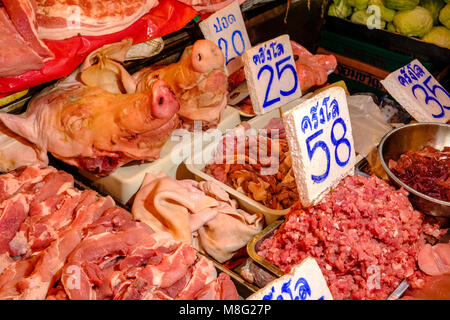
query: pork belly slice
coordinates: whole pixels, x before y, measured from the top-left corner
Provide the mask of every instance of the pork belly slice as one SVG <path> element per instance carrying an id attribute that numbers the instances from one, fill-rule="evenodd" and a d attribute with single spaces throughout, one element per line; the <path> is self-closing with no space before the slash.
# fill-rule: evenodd
<path id="1" fill-rule="evenodd" d="M 2 0 L 3 3 L 9 16 L 13 23 L 16 29 L 30 48 L 36 52 L 39 56 L 43 58 L 43 61 L 54 59 L 55 55 L 53 53 L 39 37 L 37 31 L 36 8 L 37 10 L 35 0 Z"/>
<path id="2" fill-rule="evenodd" d="M 35 185 L 41 182 L 48 174 L 56 172 L 56 169 L 52 167 L 41 168 L 34 166 L 30 167 L 26 167 L 6 174 L 0 175 L 0 202 L 5 200 L 9 198 L 18 192 L 23 189 L 30 189 Z"/>
<path id="3" fill-rule="evenodd" d="M 34 50 L 30 48 L 15 28 L 6 11 L 3 7 L 0 7 L 0 31 L 0 46 L 3 50 L 0 50 L 0 77 L 9 77 L 19 75 L 28 71 L 42 69 L 44 65 L 44 61 Z"/>
<path id="4" fill-rule="evenodd" d="M 21 292 L 19 299 L 28 300 L 38 300 L 45 299 L 49 289 L 53 284 L 55 275 L 60 271 L 69 255 L 83 239 L 83 229 L 100 217 L 105 210 L 114 206 L 114 202 L 111 197 L 100 198 L 92 202 L 96 197 L 96 193 L 92 191 L 92 197 L 87 197 L 85 200 L 86 205 L 82 205 L 78 210 L 75 218 L 72 222 L 49 247 L 42 251 L 40 258 L 37 262 L 31 275 L 20 282 L 18 286 Z"/>
<path id="5" fill-rule="evenodd" d="M 158 0 L 51 0 L 36 0 L 37 6 L 37 21 L 39 26 L 38 33 L 41 39 L 60 40 L 79 35 L 88 36 L 99 36 L 113 33 L 121 31 L 130 26 L 154 7 L 158 4 Z"/>

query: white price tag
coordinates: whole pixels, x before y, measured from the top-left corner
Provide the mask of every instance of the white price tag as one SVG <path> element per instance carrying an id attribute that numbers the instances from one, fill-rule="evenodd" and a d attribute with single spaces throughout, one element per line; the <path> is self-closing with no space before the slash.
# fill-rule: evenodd
<path id="1" fill-rule="evenodd" d="M 308 257 L 299 264 L 293 267 L 291 272 L 271 282 L 263 288 L 246 299 L 248 300 L 333 300 L 333 298 L 320 269 L 320 268 L 314 258 Z"/>
<path id="2" fill-rule="evenodd" d="M 263 114 L 280 107 L 298 98 L 302 95 L 294 60 L 290 40 L 288 35 L 283 35 L 258 45 L 246 51 L 242 56 L 247 83 L 253 107 L 256 114 Z"/>
<path id="3" fill-rule="evenodd" d="M 412 62 L 388 75 L 381 83 L 392 96 L 419 122 L 438 122 L 445 123 L 450 120 L 450 95 L 429 72 L 416 58 Z"/>
<path id="4" fill-rule="evenodd" d="M 291 154 L 293 171 L 295 176 L 301 202 L 303 206 L 309 206 L 318 202 L 330 189 L 338 184 L 341 179 L 349 174 L 353 174 L 356 160 L 351 125 L 346 97 L 345 90 L 339 87 L 332 87 L 303 102 L 285 113 L 283 117 L 287 138 Z"/>
<path id="5" fill-rule="evenodd" d="M 203 21 L 198 24 L 205 38 L 217 44 L 223 53 L 225 58 L 225 62 L 228 76 L 243 66 L 241 56 L 247 49 L 251 48 L 251 44 L 247 32 L 240 8 L 239 3 L 235 0 L 234 2 L 213 14 Z"/>

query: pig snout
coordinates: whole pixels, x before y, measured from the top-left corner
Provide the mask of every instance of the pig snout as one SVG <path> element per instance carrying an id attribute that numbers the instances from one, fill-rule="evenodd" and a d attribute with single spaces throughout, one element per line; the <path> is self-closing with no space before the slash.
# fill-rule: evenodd
<path id="1" fill-rule="evenodd" d="M 180 107 L 179 103 L 174 93 L 168 84 L 168 83 L 162 80 L 158 80 L 153 84 L 152 91 L 153 94 L 151 104 L 151 108 L 152 116 L 159 119 L 169 119 L 173 117 L 178 111 Z"/>
<path id="2" fill-rule="evenodd" d="M 208 40 L 200 40 L 195 43 L 193 47 L 191 59 L 194 70 L 201 73 L 208 73 L 214 69 L 223 68 L 225 61 L 224 56 L 219 47 L 212 42 Z"/>

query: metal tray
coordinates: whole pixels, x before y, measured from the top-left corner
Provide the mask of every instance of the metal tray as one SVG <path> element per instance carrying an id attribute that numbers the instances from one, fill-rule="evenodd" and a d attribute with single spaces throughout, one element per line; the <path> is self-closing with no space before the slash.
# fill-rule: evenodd
<path id="1" fill-rule="evenodd" d="M 268 238 L 272 237 L 274 233 L 280 226 L 284 222 L 284 218 L 281 218 L 268 226 L 264 229 L 251 240 L 247 245 L 247 252 L 250 258 L 251 258 L 257 263 L 277 276 L 280 277 L 284 275 L 284 272 L 276 266 L 268 261 L 257 253 L 263 241 Z"/>

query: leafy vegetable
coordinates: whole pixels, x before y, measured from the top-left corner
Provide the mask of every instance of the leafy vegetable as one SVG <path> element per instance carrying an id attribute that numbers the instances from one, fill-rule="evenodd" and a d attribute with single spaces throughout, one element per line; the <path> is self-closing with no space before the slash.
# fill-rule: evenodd
<path id="1" fill-rule="evenodd" d="M 445 6 L 440 12 L 439 16 L 439 20 L 446 28 L 450 29 L 450 3 L 449 3 L 445 5 Z"/>
<path id="2" fill-rule="evenodd" d="M 423 40 L 427 42 L 432 43 L 436 45 L 450 49 L 450 30 L 445 27 L 441 26 L 436 26 L 438 27 L 433 27 L 430 32 L 425 35 L 422 39 Z"/>
<path id="3" fill-rule="evenodd" d="M 397 13 L 394 17 L 393 22 L 395 26 L 397 31 L 402 34 L 408 36 L 416 36 L 421 37 L 428 33 L 432 29 L 433 25 L 433 19 L 431 13 L 426 9 L 422 7 L 418 6 L 411 10 L 401 11 Z"/>
<path id="4" fill-rule="evenodd" d="M 432 15 L 433 19 L 433 23 L 434 25 L 438 25 L 439 24 L 439 20 L 438 19 L 440 10 L 444 7 L 445 4 L 443 0 L 421 0 L 420 5 L 421 6 L 428 10 L 429 10 Z"/>
<path id="5" fill-rule="evenodd" d="M 408 10 L 413 9 L 419 4 L 420 0 L 383 0 L 385 6 L 390 9 L 397 10 Z"/>

